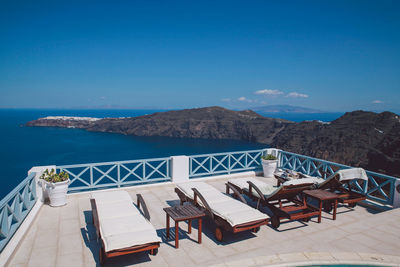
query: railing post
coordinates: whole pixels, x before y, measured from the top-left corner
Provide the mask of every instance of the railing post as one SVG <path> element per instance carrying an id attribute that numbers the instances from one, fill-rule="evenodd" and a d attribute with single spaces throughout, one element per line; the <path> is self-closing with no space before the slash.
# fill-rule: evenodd
<path id="1" fill-rule="evenodd" d="M 394 184 L 394 188 L 393 203 L 393 207 L 396 208 L 400 208 L 400 179 L 396 179 L 396 180 Z"/>
<path id="2" fill-rule="evenodd" d="M 231 153 L 229 153 L 228 156 L 228 174 L 231 174 Z"/>
<path id="3" fill-rule="evenodd" d="M 37 199 L 43 203 L 45 202 L 48 197 L 43 184 L 40 182 L 40 178 L 44 171 L 47 169 L 51 170 L 52 169 L 56 170 L 56 166 L 55 165 L 51 165 L 49 166 L 39 166 L 33 167 L 28 171 L 28 175 L 32 173 L 36 173 L 35 177 L 36 195 Z"/>
<path id="4" fill-rule="evenodd" d="M 117 164 L 117 178 L 118 186 L 117 184 L 118 188 L 121 186 L 120 168 L 120 164 Z"/>
<path id="5" fill-rule="evenodd" d="M 189 181 L 189 157 L 187 156 L 172 156 L 171 159 L 171 174 L 172 182 L 176 183 Z"/>

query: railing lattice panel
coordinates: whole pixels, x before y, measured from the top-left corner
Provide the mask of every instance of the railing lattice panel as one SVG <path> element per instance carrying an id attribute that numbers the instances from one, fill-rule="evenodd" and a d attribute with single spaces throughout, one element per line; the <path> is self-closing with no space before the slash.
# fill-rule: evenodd
<path id="1" fill-rule="evenodd" d="M 0 253 L 14 234 L 30 211 L 33 207 L 36 202 L 36 188 L 35 177 L 36 173 L 32 173 L 27 177 L 12 191 L 0 202 Z"/>

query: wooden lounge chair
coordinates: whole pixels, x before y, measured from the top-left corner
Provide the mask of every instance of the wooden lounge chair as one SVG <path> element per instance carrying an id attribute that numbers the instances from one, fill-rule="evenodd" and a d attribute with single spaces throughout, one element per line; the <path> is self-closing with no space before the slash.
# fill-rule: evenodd
<path id="1" fill-rule="evenodd" d="M 316 208 L 307 204 L 306 199 L 301 193 L 303 191 L 312 187 L 312 183 L 293 185 L 282 185 L 278 187 L 266 183 L 253 178 L 241 178 L 229 180 L 226 186 L 226 190 L 229 195 L 230 188 L 234 188 L 241 193 L 246 195 L 255 201 L 257 201 L 257 209 L 260 204 L 269 208 L 272 213 L 271 222 L 271 226 L 276 229 L 280 226 L 281 220 L 286 219 L 289 221 L 296 220 L 300 220 L 308 221 L 311 217 L 319 215 L 319 210 Z"/>
<path id="2" fill-rule="evenodd" d="M 240 201 L 235 199 L 220 192 L 213 187 L 203 182 L 190 182 L 186 183 L 178 184 L 175 190 L 179 197 L 182 205 L 185 202 L 190 202 L 199 207 L 203 208 L 207 216 L 209 216 L 216 224 L 215 236 L 218 241 L 223 241 L 223 231 L 227 231 L 235 233 L 250 230 L 257 232 L 260 228 L 260 226 L 268 224 L 268 216 L 253 208 L 247 205 L 243 197 L 237 192 L 238 196 L 240 197 Z"/>
<path id="3" fill-rule="evenodd" d="M 137 195 L 137 208 L 132 202 L 130 195 L 125 191 L 111 191 L 109 192 L 96 192 L 91 195 L 91 203 L 93 215 L 93 222 L 96 228 L 97 237 L 101 240 L 100 257 L 100 264 L 103 264 L 106 259 L 112 257 L 144 251 L 150 251 L 150 255 L 156 255 L 161 241 L 160 237 L 158 237 L 155 229 L 149 221 L 150 216 L 144 201 L 140 194 Z M 139 211 L 141 205 L 144 215 Z"/>
<path id="4" fill-rule="evenodd" d="M 364 169 L 360 168 L 351 168 L 339 170 L 331 175 L 325 179 L 308 175 L 302 174 L 303 178 L 290 180 L 283 183 L 283 185 L 290 185 L 306 183 L 310 183 L 310 182 L 315 184 L 315 188 L 319 189 L 328 190 L 333 193 L 337 194 L 339 197 L 339 202 L 346 204 L 351 208 L 355 207 L 357 203 L 367 198 L 365 194 L 360 193 L 353 190 L 351 183 L 355 180 L 361 180 L 368 181 L 368 177 Z M 326 201 L 328 202 L 324 202 L 324 211 L 329 212 L 333 209 L 333 203 Z"/>
<path id="5" fill-rule="evenodd" d="M 323 189 L 328 190 L 339 195 L 339 202 L 346 204 L 350 207 L 355 207 L 357 203 L 367 198 L 365 194 L 360 193 L 353 190 L 351 183 L 355 180 L 361 180 L 368 181 L 368 177 L 364 169 L 360 168 L 352 168 L 346 169 L 339 170 L 326 179 L 324 182 L 317 184 L 317 189 Z M 326 202 L 324 205 L 324 211 L 329 212 L 332 210 L 332 203 Z"/>

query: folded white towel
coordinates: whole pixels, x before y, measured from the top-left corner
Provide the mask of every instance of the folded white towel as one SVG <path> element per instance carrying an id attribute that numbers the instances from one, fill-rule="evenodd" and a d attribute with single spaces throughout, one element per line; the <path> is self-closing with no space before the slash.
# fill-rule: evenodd
<path id="1" fill-rule="evenodd" d="M 340 170 L 337 172 L 339 175 L 339 180 L 341 181 L 357 179 L 361 179 L 367 181 L 368 181 L 368 177 L 364 169 L 362 168 L 349 168 L 351 169 L 346 169 Z"/>

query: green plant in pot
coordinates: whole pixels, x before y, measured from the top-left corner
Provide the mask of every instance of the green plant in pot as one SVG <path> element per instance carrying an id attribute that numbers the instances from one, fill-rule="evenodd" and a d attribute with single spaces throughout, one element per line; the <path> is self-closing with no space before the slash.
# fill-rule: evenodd
<path id="1" fill-rule="evenodd" d="M 275 171 L 277 167 L 278 160 L 277 157 L 271 154 L 269 154 L 261 156 L 262 165 L 264 174 L 264 177 L 268 178 L 272 178 Z"/>
<path id="2" fill-rule="evenodd" d="M 275 156 L 271 154 L 268 154 L 264 156 L 262 156 L 260 157 L 264 160 L 277 160 L 277 156 L 276 158 Z"/>
<path id="3" fill-rule="evenodd" d="M 41 176 L 41 178 L 44 182 L 44 189 L 49 197 L 50 202 L 50 206 L 56 207 L 58 206 L 62 206 L 66 204 L 66 195 L 68 190 L 68 186 L 70 181 L 69 178 L 69 174 L 63 171 L 58 173 L 53 169 L 50 170 L 46 169 Z"/>

